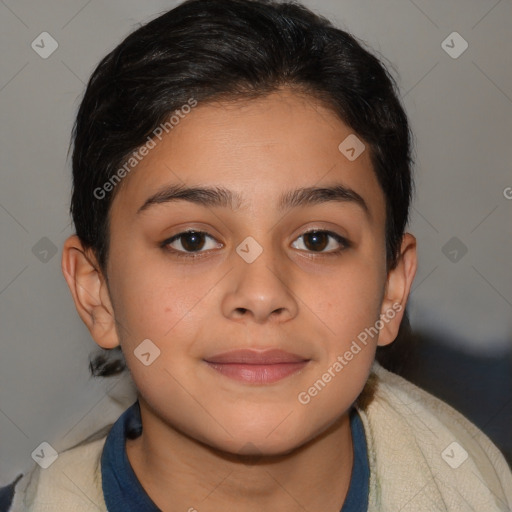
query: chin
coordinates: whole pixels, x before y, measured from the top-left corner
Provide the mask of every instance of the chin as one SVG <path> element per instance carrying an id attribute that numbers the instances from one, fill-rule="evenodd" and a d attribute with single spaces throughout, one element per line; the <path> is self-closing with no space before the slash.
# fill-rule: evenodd
<path id="1" fill-rule="evenodd" d="M 255 458 L 265 456 L 279 456 L 286 455 L 303 445 L 315 435 L 307 437 L 303 427 L 294 431 L 289 428 L 276 431 L 276 422 L 271 426 L 266 426 L 262 429 L 249 425 L 227 428 L 231 432 L 235 433 L 232 438 L 224 432 L 222 438 L 213 439 L 211 438 L 202 440 L 207 444 L 213 448 L 231 455 L 244 456 Z"/>
<path id="2" fill-rule="evenodd" d="M 220 450 L 232 456 L 240 457 L 242 459 L 246 458 L 251 462 L 255 461 L 263 457 L 276 457 L 285 456 L 291 453 L 302 445 L 304 443 L 298 442 L 294 442 L 290 439 L 280 442 L 268 442 L 268 440 L 248 439 L 238 439 L 233 443 L 228 443 L 222 450 L 219 446 Z"/>

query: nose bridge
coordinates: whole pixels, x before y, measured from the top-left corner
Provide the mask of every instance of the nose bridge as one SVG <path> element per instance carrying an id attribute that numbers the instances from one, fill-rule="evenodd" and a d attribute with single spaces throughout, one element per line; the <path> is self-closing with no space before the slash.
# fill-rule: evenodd
<path id="1" fill-rule="evenodd" d="M 230 278 L 232 282 L 223 302 L 223 314 L 234 319 L 249 316 L 258 322 L 263 322 L 271 316 L 277 316 L 282 319 L 289 319 L 297 314 L 297 304 L 291 289 L 290 272 L 287 273 L 286 256 L 279 253 L 279 248 L 272 245 L 271 236 L 265 236 L 264 244 L 260 244 L 254 237 L 247 237 L 236 247 L 236 251 L 233 255 L 233 262 L 234 268 Z"/>

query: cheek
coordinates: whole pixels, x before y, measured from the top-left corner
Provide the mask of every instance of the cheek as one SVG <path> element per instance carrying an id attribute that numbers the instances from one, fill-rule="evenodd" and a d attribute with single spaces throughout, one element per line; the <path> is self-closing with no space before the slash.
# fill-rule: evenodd
<path id="1" fill-rule="evenodd" d="M 162 348 L 172 345 L 177 352 L 191 352 L 201 326 L 211 324 L 211 316 L 216 310 L 215 298 L 219 283 L 218 271 L 191 276 L 185 265 L 173 268 L 168 264 L 163 264 L 160 258 L 151 259 L 146 256 L 144 263 L 138 264 L 135 258 L 117 271 L 116 280 L 116 318 L 125 329 L 120 330 L 122 344 L 129 350 L 133 350 L 143 339 L 149 339 Z"/>
<path id="2" fill-rule="evenodd" d="M 378 337 L 378 331 L 375 326 L 379 318 L 382 288 L 378 274 L 373 267 L 361 272 L 347 273 L 325 285 L 322 294 L 309 296 L 313 304 L 316 299 L 318 306 L 316 310 L 318 322 L 328 326 L 326 338 L 322 342 L 324 348 L 313 373 L 297 395 L 297 399 L 312 417 L 323 418 L 325 422 L 333 421 L 343 411 L 349 408 L 362 391 L 369 375 L 374 358 Z"/>
<path id="3" fill-rule="evenodd" d="M 307 395 L 304 400 L 312 399 L 320 409 L 338 410 L 340 397 L 349 397 L 348 407 L 361 391 L 367 378 L 374 359 L 378 335 L 376 323 L 379 319 L 384 279 L 376 263 L 366 265 L 363 261 L 321 283 L 321 292 L 314 292 L 310 286 L 308 302 L 315 305 L 313 318 L 327 335 L 323 342 L 324 349 L 310 385 L 311 389 L 302 389 Z"/>
<path id="4" fill-rule="evenodd" d="M 189 303 L 193 300 L 192 293 L 184 287 L 179 279 L 174 280 L 154 265 L 148 260 L 143 264 L 138 264 L 134 261 L 125 261 L 123 266 L 114 270 L 112 282 L 116 282 L 113 290 L 116 320 L 126 328 L 123 333 L 124 341 L 131 344 L 146 338 L 158 340 L 168 332 L 179 319 L 184 316 L 189 308 Z"/>
<path id="5" fill-rule="evenodd" d="M 379 316 L 383 287 L 383 278 L 374 266 L 362 265 L 358 267 L 347 268 L 324 279 L 315 287 L 305 282 L 304 292 L 307 297 L 307 302 L 313 306 L 319 320 L 323 320 L 328 327 L 331 333 L 337 340 L 356 335 L 358 331 L 375 323 Z"/>

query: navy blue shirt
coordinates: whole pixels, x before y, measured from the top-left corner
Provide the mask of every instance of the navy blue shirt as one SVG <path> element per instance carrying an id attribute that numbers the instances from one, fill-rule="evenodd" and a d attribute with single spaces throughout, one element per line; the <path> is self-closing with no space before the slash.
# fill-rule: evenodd
<path id="1" fill-rule="evenodd" d="M 133 439 L 138 437 L 142 431 L 139 402 L 137 401 L 122 414 L 109 431 L 102 453 L 101 462 L 102 484 L 105 502 L 109 512 L 159 512 L 159 508 L 155 505 L 138 480 L 131 466 L 126 453 L 125 444 L 127 438 Z M 363 426 L 357 412 L 353 410 L 350 420 L 354 449 L 354 462 L 349 489 L 341 512 L 367 512 L 368 504 L 369 474 L 366 440 Z"/>

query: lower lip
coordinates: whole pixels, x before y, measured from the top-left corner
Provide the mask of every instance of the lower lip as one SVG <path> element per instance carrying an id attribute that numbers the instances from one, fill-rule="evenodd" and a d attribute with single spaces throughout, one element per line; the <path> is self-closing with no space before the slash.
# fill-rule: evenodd
<path id="1" fill-rule="evenodd" d="M 237 363 L 217 363 L 207 362 L 208 366 L 225 376 L 235 380 L 255 384 L 270 384 L 281 380 L 298 372 L 304 368 L 309 361 L 298 362 L 267 364 L 256 365 Z"/>

